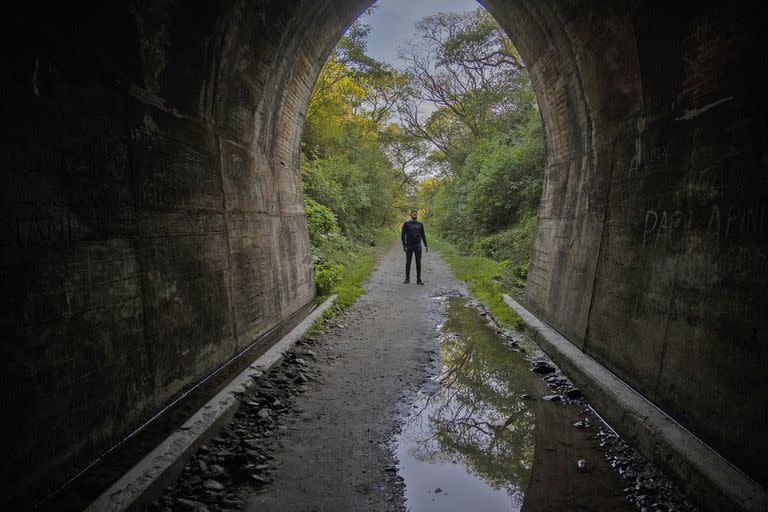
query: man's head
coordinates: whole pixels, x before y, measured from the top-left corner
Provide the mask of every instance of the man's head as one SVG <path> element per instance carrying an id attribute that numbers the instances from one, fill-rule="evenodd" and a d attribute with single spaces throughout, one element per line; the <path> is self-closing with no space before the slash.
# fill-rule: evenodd
<path id="1" fill-rule="evenodd" d="M 410 215 L 411 216 L 411 220 L 416 221 L 418 216 L 418 211 L 414 209 L 415 210 L 411 210 Z"/>

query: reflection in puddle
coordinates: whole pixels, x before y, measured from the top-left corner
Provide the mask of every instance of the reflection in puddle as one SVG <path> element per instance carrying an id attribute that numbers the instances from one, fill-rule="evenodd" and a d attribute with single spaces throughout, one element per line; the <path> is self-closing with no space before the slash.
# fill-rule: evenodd
<path id="1" fill-rule="evenodd" d="M 406 506 L 413 512 L 433 511 L 508 510 L 528 512 L 573 511 L 630 511 L 633 507 L 624 499 L 622 482 L 608 464 L 594 433 L 605 425 L 582 404 L 565 400 L 554 402 L 542 398 L 553 393 L 539 377 L 532 373 L 530 364 L 523 354 L 505 344 L 476 308 L 468 306 L 467 299 L 452 297 L 447 302 L 448 319 L 442 327 L 439 347 L 442 363 L 441 374 L 422 389 L 402 430 L 395 440 L 395 453 L 400 462 L 399 472 L 405 483 Z M 549 378 L 565 379 L 558 372 Z"/>
<path id="2" fill-rule="evenodd" d="M 448 301 L 448 319 L 442 329 L 439 348 L 443 365 L 441 374 L 423 389 L 396 442 L 396 454 L 400 462 L 400 475 L 405 479 L 407 507 L 413 511 L 490 510 L 520 510 L 534 458 L 535 415 L 531 403 L 520 396 L 529 392 L 534 384 L 527 362 L 521 354 L 506 346 L 475 308 L 464 307 L 467 299 L 451 297 Z"/>

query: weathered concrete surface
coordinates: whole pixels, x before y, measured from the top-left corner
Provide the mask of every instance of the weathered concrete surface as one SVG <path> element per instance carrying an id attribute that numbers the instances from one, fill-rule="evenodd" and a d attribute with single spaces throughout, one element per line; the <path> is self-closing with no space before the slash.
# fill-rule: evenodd
<path id="1" fill-rule="evenodd" d="M 164 403 L 314 298 L 314 291 L 297 154 L 302 115 L 295 92 L 286 84 L 294 70 L 298 41 L 284 36 L 307 30 L 287 12 L 247 2 L 196 3 L 152 2 L 104 2 L 43 8 L 37 5 L 8 16 L 16 25 L 15 39 L 8 45 L 2 86 L 4 127 L 0 280 L 3 342 L 2 403 L 13 448 L 8 450 L 1 477 L 4 499 L 51 474 L 58 481 L 156 411 Z M 297 85 L 306 94 L 312 80 Z"/>
<path id="2" fill-rule="evenodd" d="M 532 333 L 536 342 L 573 380 L 605 419 L 623 436 L 642 451 L 647 457 L 673 475 L 688 496 L 700 503 L 704 510 L 723 511 L 762 511 L 768 509 L 768 494 L 753 481 L 621 380 L 579 349 L 512 298 L 505 294 L 504 301 L 521 316 L 525 325 Z"/>
<path id="3" fill-rule="evenodd" d="M 767 18 L 746 3 L 734 2 L 669 5 L 653 2 L 616 3 L 574 2 L 519 2 L 514 19 L 488 1 L 492 11 L 508 22 L 536 85 L 547 137 L 546 177 L 534 252 L 525 297 L 526 304 L 576 345 L 610 369 L 763 484 L 768 484 L 768 440 L 762 433 L 768 428 L 768 348 L 766 307 L 768 303 L 768 197 L 765 132 L 766 96 L 762 83 Z"/>
<path id="4" fill-rule="evenodd" d="M 88 459 L 183 388 L 310 299 L 313 293 L 298 167 L 303 114 L 315 78 L 336 40 L 371 0 L 168 2 L 126 2 L 9 8 L 4 78 L 1 82 L 4 144 L 0 275 L 3 340 L 2 406 L 19 421 L 6 425 L 15 441 L 0 479 L 17 491 L 58 465 L 70 468 Z M 530 69 L 544 120 L 547 151 L 546 180 L 526 302 L 539 316 L 765 485 L 768 441 L 761 433 L 768 428 L 766 306 L 766 98 L 760 74 L 766 67 L 766 16 L 747 2 L 700 3 L 692 6 L 646 1 L 627 2 L 488 0 L 483 2 L 510 34 Z"/>
<path id="5" fill-rule="evenodd" d="M 146 510 L 168 484 L 178 477 L 191 453 L 232 419 L 239 406 L 241 395 L 254 385 L 254 380 L 282 361 L 285 353 L 291 349 L 299 339 L 306 335 L 312 325 L 335 301 L 337 295 L 332 295 L 288 333 L 263 354 L 183 424 L 121 478 L 106 490 L 87 508 L 85 512 L 117 512 Z"/>

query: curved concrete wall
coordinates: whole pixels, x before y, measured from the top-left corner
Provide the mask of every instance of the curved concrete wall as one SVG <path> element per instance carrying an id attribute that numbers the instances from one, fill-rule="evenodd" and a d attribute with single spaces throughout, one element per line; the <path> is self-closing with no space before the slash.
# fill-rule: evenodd
<path id="1" fill-rule="evenodd" d="M 2 256 L 4 352 L 3 405 L 22 419 L 12 427 L 19 442 L 8 467 L 33 469 L 82 460 L 134 425 L 179 390 L 312 298 L 313 290 L 298 168 L 303 116 L 315 78 L 336 41 L 371 0 L 269 2 L 240 0 L 203 3 L 131 2 L 112 8 L 60 7 L 60 12 L 33 11 L 12 15 L 18 27 L 3 82 L 5 125 Z M 765 484 L 766 442 L 759 434 L 766 426 L 766 289 L 766 102 L 758 75 L 765 62 L 764 19 L 745 3 L 709 4 L 686 10 L 657 2 L 489 0 L 483 2 L 510 34 L 531 71 L 545 126 L 547 159 L 544 193 L 526 301 L 542 318 Z"/>
<path id="2" fill-rule="evenodd" d="M 158 410 L 160 406 L 315 297 L 297 153 L 301 129 L 301 99 L 313 84 L 310 77 L 296 81 L 294 62 L 301 57 L 297 34 L 308 33 L 313 19 L 297 20 L 280 7 L 244 2 L 105 2 L 88 5 L 60 4 L 57 11 L 43 11 L 37 5 L 15 15 L 17 31 L 6 61 L 3 100 L 2 272 L 2 406 L 12 447 L 3 465 L 4 497 L 53 470 L 60 479 Z"/>
<path id="3" fill-rule="evenodd" d="M 764 485 L 768 484 L 766 430 L 768 426 L 766 311 L 768 304 L 768 187 L 766 181 L 766 94 L 761 86 L 767 18 L 742 2 L 672 6 L 653 2 L 619 3 L 517 1 L 519 10 L 505 18 L 535 81 L 547 137 L 546 175 L 538 229 L 525 297 L 529 306 L 582 350 L 591 355 Z M 489 1 L 492 12 L 502 8 Z"/>

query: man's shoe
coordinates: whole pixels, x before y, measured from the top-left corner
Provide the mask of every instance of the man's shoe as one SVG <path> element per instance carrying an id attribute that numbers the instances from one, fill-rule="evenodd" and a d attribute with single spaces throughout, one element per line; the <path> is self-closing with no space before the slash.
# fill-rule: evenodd
<path id="1" fill-rule="evenodd" d="M 420 280 L 417 280 L 417 284 L 420 285 L 424 285 L 424 282 Z"/>
<path id="2" fill-rule="evenodd" d="M 409 279 L 405 279 L 403 282 L 403 284 L 408 284 L 410 283 Z"/>

